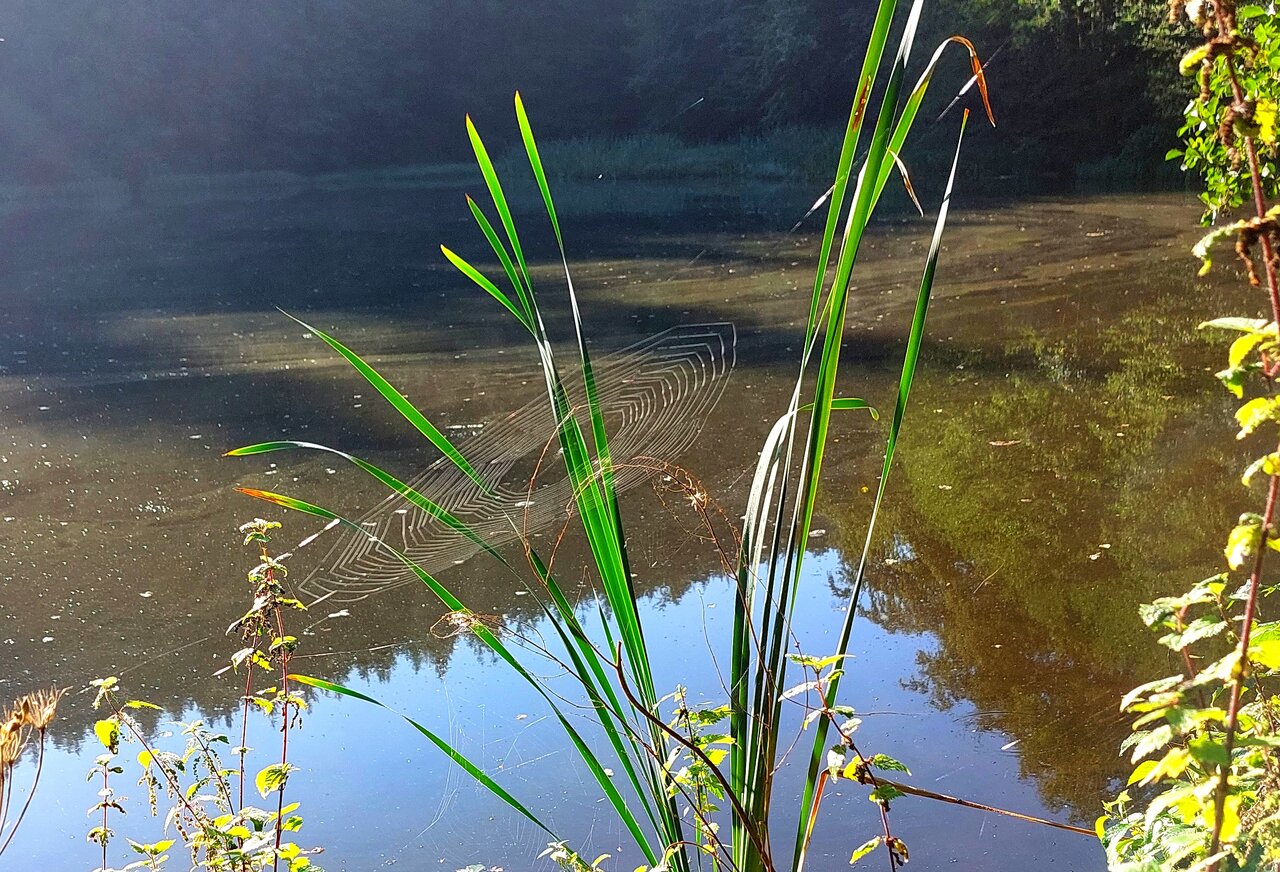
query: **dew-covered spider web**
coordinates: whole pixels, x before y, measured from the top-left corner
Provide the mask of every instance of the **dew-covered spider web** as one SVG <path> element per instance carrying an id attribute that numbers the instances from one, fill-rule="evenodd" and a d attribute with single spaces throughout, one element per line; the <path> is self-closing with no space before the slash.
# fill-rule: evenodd
<path id="1" fill-rule="evenodd" d="M 652 472 L 627 462 L 640 456 L 671 462 L 695 440 L 723 392 L 735 362 L 736 335 L 732 323 L 712 323 L 672 328 L 625 349 L 592 361 L 620 491 L 644 482 Z M 542 389 L 536 399 L 496 423 L 450 427 L 450 438 L 494 492 L 488 495 L 444 457 L 408 482 L 413 488 L 460 518 L 495 547 L 564 520 L 573 505 L 572 492 L 555 440 L 555 417 Z M 304 594 L 341 601 L 357 600 L 418 579 L 376 540 L 381 540 L 406 554 L 432 575 L 466 560 L 481 549 L 396 493 L 359 519 L 368 535 L 342 529 L 319 565 L 299 586 Z M 581 387 L 567 378 L 572 402 L 582 399 Z M 561 370 L 577 369 L 575 355 L 562 357 Z M 591 431 L 584 409 L 579 415 L 585 434 Z"/>

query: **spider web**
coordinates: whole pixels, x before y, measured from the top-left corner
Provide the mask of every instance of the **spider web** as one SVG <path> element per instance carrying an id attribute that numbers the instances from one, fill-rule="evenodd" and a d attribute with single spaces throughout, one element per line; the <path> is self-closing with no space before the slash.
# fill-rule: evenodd
<path id="1" fill-rule="evenodd" d="M 613 354 L 592 361 L 616 470 L 616 487 L 621 491 L 645 481 L 652 473 L 626 463 L 641 456 L 672 460 L 693 443 L 723 393 L 736 359 L 736 332 L 729 322 L 674 327 Z M 487 495 L 446 458 L 440 458 L 407 483 L 467 523 L 481 538 L 496 547 L 565 519 L 572 508 L 572 488 L 556 451 L 554 414 L 541 389 L 538 398 L 497 422 L 464 430 L 453 440 L 494 493 Z M 396 547 L 430 574 L 461 563 L 481 549 L 398 494 L 392 494 L 359 520 L 367 535 L 344 529 L 317 567 L 300 585 L 301 593 L 342 602 L 357 600 L 418 580 L 411 571 L 370 537 Z M 580 376 L 577 385 L 567 378 L 571 397 L 582 396 Z M 585 433 L 591 429 L 584 409 L 579 415 Z"/>

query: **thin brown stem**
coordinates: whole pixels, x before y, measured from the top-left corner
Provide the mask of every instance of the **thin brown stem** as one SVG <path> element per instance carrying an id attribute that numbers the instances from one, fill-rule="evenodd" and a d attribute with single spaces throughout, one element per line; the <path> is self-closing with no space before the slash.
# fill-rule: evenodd
<path id="1" fill-rule="evenodd" d="M 823 711 L 825 717 L 836 730 L 859 761 L 859 770 L 863 773 L 874 789 L 879 789 L 882 782 L 873 772 L 869 761 L 856 746 L 852 737 L 836 719 L 833 710 L 824 706 Z M 884 835 L 884 840 L 888 853 L 891 872 L 897 868 L 896 856 L 891 844 L 893 840 L 888 814 L 888 803 L 881 800 L 878 804 Z M 819 677 L 817 690 L 821 699 L 826 700 L 826 691 Z M 817 804 L 815 801 L 814 812 L 816 817 Z"/>
<path id="2" fill-rule="evenodd" d="M 241 739 L 238 752 L 239 758 L 239 773 L 238 810 L 244 808 L 244 800 L 246 776 L 247 728 L 252 691 L 252 678 L 254 665 L 251 658 L 247 661 L 245 687 L 242 705 L 242 720 Z"/>
<path id="3" fill-rule="evenodd" d="M 106 872 L 108 868 L 108 810 L 109 784 L 108 779 L 109 771 L 104 764 L 102 772 L 103 779 L 102 818 L 101 842 L 102 850 L 102 871 Z"/>
<path id="4" fill-rule="evenodd" d="M 281 653 L 281 692 L 283 721 L 282 730 L 281 767 L 287 767 L 290 723 L 290 708 L 288 679 L 289 653 L 288 647 L 284 640 L 284 626 L 280 606 L 276 605 L 275 614 Z M 284 783 L 282 782 L 278 791 L 277 815 L 275 825 L 275 853 L 273 859 L 273 871 L 278 870 L 278 866 L 283 834 Z"/>
<path id="5" fill-rule="evenodd" d="M 1067 824 L 1053 821 L 944 794 L 939 793 L 899 782 L 885 780 L 881 783 L 889 785 L 906 794 L 988 812 L 1084 835 L 1096 839 L 1095 831 Z"/>
<path id="6" fill-rule="evenodd" d="M 757 830 L 729 782 L 714 763 L 701 749 L 685 740 L 683 736 L 649 711 L 647 707 L 636 698 L 628 685 L 623 667 L 621 643 L 616 647 L 613 665 L 619 678 L 619 686 L 635 711 L 657 728 L 695 756 L 706 766 L 720 784 L 727 798 L 742 821 L 745 829 L 760 853 L 768 872 L 774 869 L 768 847 Z"/>
<path id="7" fill-rule="evenodd" d="M 46 731 L 42 728 L 39 732 L 39 743 L 37 747 L 37 754 L 36 767 L 31 787 L 22 807 L 10 830 L 8 835 L 0 846 L 0 856 L 5 852 L 21 824 L 34 796 L 39 783 L 42 770 L 46 735 Z"/>
<path id="8" fill-rule="evenodd" d="M 209 745 L 197 730 L 192 733 L 210 772 L 214 776 L 218 791 L 226 805 L 228 813 L 235 811 L 226 778 L 222 773 L 221 763 Z"/>
<path id="9" fill-rule="evenodd" d="M 191 817 L 194 824 L 201 827 L 206 817 L 188 800 L 176 776 L 165 765 L 154 751 L 141 732 L 133 726 L 132 720 L 126 717 L 118 706 L 111 702 L 111 707 L 118 720 L 140 744 L 165 778 L 168 788 L 177 798 Z"/>

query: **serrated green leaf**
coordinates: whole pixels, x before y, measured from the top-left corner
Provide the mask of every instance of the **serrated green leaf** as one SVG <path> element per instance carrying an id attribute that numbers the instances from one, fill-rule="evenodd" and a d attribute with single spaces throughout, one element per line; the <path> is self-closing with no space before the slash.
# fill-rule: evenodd
<path id="1" fill-rule="evenodd" d="M 1234 368 L 1239 367 L 1251 351 L 1261 343 L 1272 337 L 1268 337 L 1265 333 L 1259 332 L 1255 333 L 1248 333 L 1239 337 L 1233 341 L 1229 349 L 1228 357 L 1229 367 Z"/>
<path id="2" fill-rule="evenodd" d="M 871 802 L 882 803 L 891 801 L 906 795 L 902 791 L 895 786 L 887 782 L 883 782 L 871 792 L 868 797 Z"/>
<path id="3" fill-rule="evenodd" d="M 1226 630 L 1228 625 L 1219 617 L 1215 615 L 1199 617 L 1194 620 L 1181 631 L 1168 634 L 1160 639 L 1159 643 L 1175 651 L 1181 651 L 1200 640 L 1218 635 Z"/>
<path id="4" fill-rule="evenodd" d="M 870 760 L 870 765 L 878 769 L 886 771 L 900 771 L 910 774 L 908 767 L 899 761 L 885 754 L 875 754 Z"/>
<path id="5" fill-rule="evenodd" d="M 1151 771 L 1159 765 L 1159 761 L 1149 759 L 1143 761 L 1137 765 L 1129 777 L 1126 783 L 1128 785 L 1143 781 Z"/>
<path id="6" fill-rule="evenodd" d="M 1215 377 L 1219 379 L 1232 395 L 1238 399 L 1242 399 L 1245 382 L 1250 374 L 1260 369 L 1260 364 L 1256 361 L 1242 366 L 1225 369 L 1215 373 Z"/>

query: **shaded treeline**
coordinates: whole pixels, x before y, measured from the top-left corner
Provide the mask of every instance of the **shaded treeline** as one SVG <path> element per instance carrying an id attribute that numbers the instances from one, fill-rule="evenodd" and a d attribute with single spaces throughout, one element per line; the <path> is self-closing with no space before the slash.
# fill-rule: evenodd
<path id="1" fill-rule="evenodd" d="M 786 126 L 823 127 L 842 123 L 852 76 L 876 5 L 856 0 L 542 0 L 334 0 L 263 4 L 129 0 L 0 0 L 0 139 L 7 157 L 0 174 L 33 183 L 103 175 L 134 183 L 154 173 L 282 169 L 306 172 L 395 164 L 442 162 L 464 157 L 458 129 L 463 112 L 505 112 L 515 87 L 536 107 L 545 138 L 667 133 L 695 141 L 720 140 Z M 1169 39 L 1148 24 L 1164 0 L 940 0 L 929 5 L 928 42 L 957 31 L 973 36 L 986 56 L 1002 46 L 991 71 L 1001 122 L 991 159 L 1018 158 L 1022 172 L 1063 173 L 1078 163 L 1140 146 L 1148 124 L 1167 130 L 1166 103 L 1147 99 L 1162 89 L 1164 60 L 1152 61 L 1151 44 Z"/>

